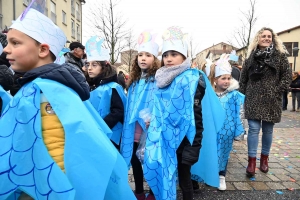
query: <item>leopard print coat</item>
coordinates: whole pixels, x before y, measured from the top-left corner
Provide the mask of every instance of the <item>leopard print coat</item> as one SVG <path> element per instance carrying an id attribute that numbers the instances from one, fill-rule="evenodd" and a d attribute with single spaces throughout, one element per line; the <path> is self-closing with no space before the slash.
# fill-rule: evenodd
<path id="1" fill-rule="evenodd" d="M 245 94 L 245 119 L 251 119 L 260 120 L 269 122 L 278 123 L 281 121 L 282 105 L 282 92 L 288 89 L 291 82 L 292 76 L 292 72 L 289 63 L 285 54 L 281 53 L 277 50 L 275 50 L 270 59 L 271 63 L 273 63 L 272 67 L 267 66 L 265 70 L 264 69 L 264 74 L 260 80 L 254 81 L 249 78 L 249 74 L 251 70 L 251 66 L 255 64 L 254 56 L 253 52 L 245 62 L 242 69 L 241 73 L 240 82 L 240 92 Z"/>

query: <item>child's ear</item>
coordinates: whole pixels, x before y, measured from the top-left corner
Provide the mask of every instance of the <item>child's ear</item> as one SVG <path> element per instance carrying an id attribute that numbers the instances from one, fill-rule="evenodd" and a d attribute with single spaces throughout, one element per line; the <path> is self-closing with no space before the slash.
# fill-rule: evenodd
<path id="1" fill-rule="evenodd" d="M 40 48 L 39 56 L 43 58 L 47 57 L 50 53 L 50 46 L 47 44 L 42 44 L 41 43 Z"/>

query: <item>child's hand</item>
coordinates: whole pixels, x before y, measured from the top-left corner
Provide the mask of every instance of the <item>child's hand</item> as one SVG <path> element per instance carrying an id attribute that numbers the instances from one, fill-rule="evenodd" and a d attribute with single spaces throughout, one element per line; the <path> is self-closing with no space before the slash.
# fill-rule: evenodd
<path id="1" fill-rule="evenodd" d="M 150 122 L 145 122 L 146 128 L 147 130 L 150 124 Z"/>

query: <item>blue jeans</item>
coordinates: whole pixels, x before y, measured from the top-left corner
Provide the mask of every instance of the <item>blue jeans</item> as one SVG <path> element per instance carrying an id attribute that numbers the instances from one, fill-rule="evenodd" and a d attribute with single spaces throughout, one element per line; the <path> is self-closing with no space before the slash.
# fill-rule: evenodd
<path id="1" fill-rule="evenodd" d="M 263 121 L 259 120 L 254 120 L 248 119 L 249 130 L 248 131 L 248 136 L 247 140 L 248 146 L 248 156 L 252 157 L 256 157 L 258 145 L 260 128 L 262 127 L 262 149 L 261 153 L 265 155 L 269 155 L 271 146 L 272 144 L 273 131 L 274 123 L 270 122 Z"/>

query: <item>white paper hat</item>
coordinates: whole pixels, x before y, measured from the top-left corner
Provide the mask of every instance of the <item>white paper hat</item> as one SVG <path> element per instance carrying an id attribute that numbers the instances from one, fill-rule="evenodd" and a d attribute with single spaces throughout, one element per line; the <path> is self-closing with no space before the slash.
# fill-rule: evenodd
<path id="1" fill-rule="evenodd" d="M 138 53 L 142 52 L 146 52 L 150 53 L 156 57 L 158 56 L 159 47 L 157 43 L 155 41 L 155 36 L 148 31 L 145 31 L 141 33 L 138 39 L 138 45 L 139 45 L 138 49 Z"/>
<path id="2" fill-rule="evenodd" d="M 228 63 L 229 57 L 231 55 L 227 54 L 222 54 L 219 60 L 217 61 L 215 69 L 215 77 L 216 77 L 227 74 L 231 75 L 232 69 L 232 68 L 229 62 Z"/>
<path id="3" fill-rule="evenodd" d="M 210 59 L 206 59 L 206 65 L 205 63 L 206 68 L 205 66 L 205 72 L 208 77 L 210 74 L 211 65 L 213 64 L 211 60 Z"/>
<path id="4" fill-rule="evenodd" d="M 47 17 L 45 15 L 34 9 L 30 8 L 31 9 L 26 9 L 10 27 L 10 28 L 15 29 L 29 36 L 37 41 L 42 44 L 48 44 L 50 47 L 50 51 L 56 56 L 57 56 L 66 43 L 66 37 L 63 31 L 57 26 Z"/>
<path id="5" fill-rule="evenodd" d="M 87 57 L 87 62 L 94 61 L 109 61 L 110 59 L 110 55 L 108 50 L 102 47 L 102 43 L 104 42 L 104 39 L 100 39 L 99 41 L 97 36 L 92 36 L 86 43 L 86 47 L 85 45 Z"/>
<path id="6" fill-rule="evenodd" d="M 0 55 L 1 55 L 3 51 L 3 47 L 1 43 L 0 44 Z"/>
<path id="7" fill-rule="evenodd" d="M 163 37 L 163 41 L 162 54 L 166 53 L 165 52 L 173 50 L 178 52 L 185 56 L 187 59 L 188 50 L 188 46 L 184 38 L 187 35 L 182 32 L 181 28 L 176 26 L 171 26 L 173 27 L 170 27 L 164 32 Z"/>

